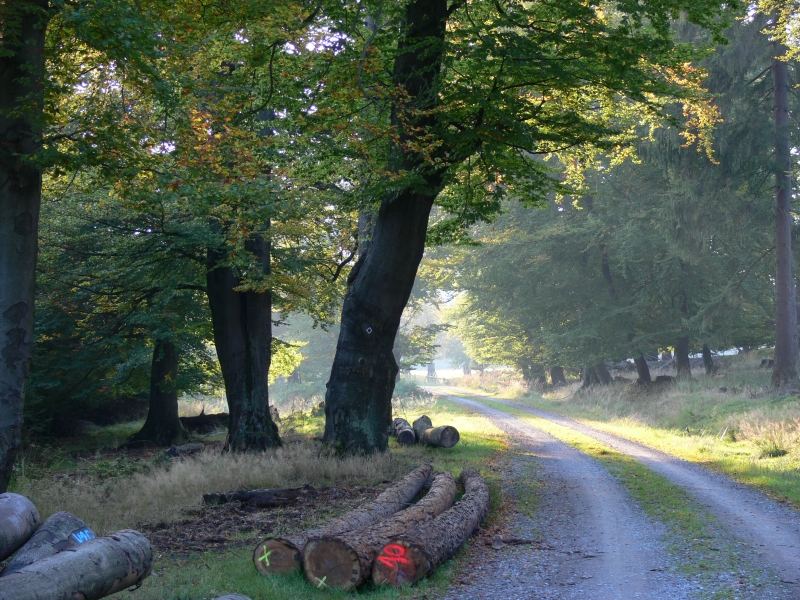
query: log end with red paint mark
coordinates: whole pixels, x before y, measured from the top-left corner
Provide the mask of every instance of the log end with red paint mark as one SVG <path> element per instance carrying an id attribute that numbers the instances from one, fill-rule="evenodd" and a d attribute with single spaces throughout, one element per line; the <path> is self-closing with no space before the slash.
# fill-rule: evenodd
<path id="1" fill-rule="evenodd" d="M 420 548 L 403 540 L 393 540 L 385 545 L 375 560 L 372 570 L 372 580 L 377 585 L 390 585 L 396 587 L 414 584 L 432 571 L 432 564 L 427 554 Z"/>

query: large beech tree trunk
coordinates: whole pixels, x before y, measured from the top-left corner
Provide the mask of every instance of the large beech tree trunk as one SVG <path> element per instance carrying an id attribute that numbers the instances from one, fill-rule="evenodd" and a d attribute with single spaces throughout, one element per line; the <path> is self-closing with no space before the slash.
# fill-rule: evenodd
<path id="1" fill-rule="evenodd" d="M 283 538 L 269 538 L 254 548 L 253 559 L 257 570 L 264 575 L 293 572 L 300 569 L 302 553 L 309 539 L 339 534 L 371 525 L 404 509 L 411 503 L 429 479 L 431 472 L 431 466 L 427 464 L 415 469 L 383 492 L 373 501 L 330 521 L 324 526 Z"/>
<path id="2" fill-rule="evenodd" d="M 6 576 L 0 578 L 0 597 L 4 600 L 26 600 L 37 599 L 58 600 L 91 600 L 101 598 L 136 585 L 149 575 L 152 564 L 152 549 L 146 537 L 137 531 L 124 530 L 106 537 L 96 538 L 76 547 L 42 559 Z"/>
<path id="3" fill-rule="evenodd" d="M 229 264 L 225 263 L 230 259 L 225 251 L 210 246 L 207 255 L 207 292 L 211 312 L 215 344 L 224 380 L 229 412 L 228 436 L 224 447 L 231 451 L 263 450 L 281 445 L 277 426 L 271 418 L 268 405 L 268 377 L 271 355 L 272 325 L 271 318 L 271 293 L 267 291 L 236 291 L 243 281 Z M 270 274 L 270 243 L 260 235 L 254 234 L 245 245 L 263 276 Z"/>
<path id="4" fill-rule="evenodd" d="M 40 516 L 36 507 L 27 497 L 13 493 L 0 494 L 0 562 L 11 555 L 31 537 L 40 523 Z"/>
<path id="5" fill-rule="evenodd" d="M 465 491 L 461 499 L 453 506 L 429 522 L 425 522 L 417 528 L 389 541 L 382 549 L 373 565 L 372 578 L 374 583 L 398 586 L 414 583 L 431 573 L 436 567 L 454 555 L 478 527 L 488 512 L 489 506 L 489 491 L 484 481 L 476 471 L 470 469 L 462 472 L 461 478 Z"/>
<path id="6" fill-rule="evenodd" d="M 441 473 L 436 475 L 427 494 L 415 504 L 397 513 L 391 518 L 364 529 L 354 531 L 334 537 L 330 536 L 312 539 L 307 543 L 303 555 L 303 566 L 306 577 L 313 585 L 348 590 L 355 589 L 369 578 L 375 557 L 389 540 L 440 514 L 452 506 L 456 492 L 456 484 L 450 473 Z"/>
<path id="7" fill-rule="evenodd" d="M 691 378 L 691 366 L 689 356 L 689 340 L 688 336 L 680 336 L 676 343 L 674 357 L 675 358 L 676 372 L 678 378 L 685 379 Z"/>
<path id="8" fill-rule="evenodd" d="M 62 551 L 87 542 L 96 537 L 94 533 L 81 519 L 67 512 L 57 512 L 47 518 L 44 522 L 18 551 L 13 555 L 0 575 L 4 576 L 17 571 L 35 562 Z"/>
<path id="9" fill-rule="evenodd" d="M 391 399 L 398 370 L 392 351 L 402 312 L 407 302 L 424 249 L 429 216 L 434 200 L 443 186 L 442 169 L 433 167 L 414 145 L 420 133 L 435 123 L 430 109 L 436 106 L 439 75 L 441 68 L 447 13 L 447 0 L 412 0 L 406 7 L 402 34 L 395 61 L 393 82 L 406 90 L 407 102 L 392 109 L 392 123 L 398 130 L 398 142 L 392 150 L 389 169 L 408 179 L 383 199 L 374 222 L 372 237 L 367 252 L 361 255 L 351 274 L 342 312 L 340 332 L 326 395 L 326 421 L 324 439 L 340 453 L 358 453 L 386 450 L 391 419 Z"/>
<path id="10" fill-rule="evenodd" d="M 637 372 L 637 384 L 646 385 L 652 383 L 651 374 L 646 360 L 643 354 L 640 352 L 638 356 L 634 360 Z"/>
<path id="11" fill-rule="evenodd" d="M 49 2 L 45 0 L 15 0 L 0 4 L 0 122 L 0 493 L 6 491 L 21 440 L 24 388 L 27 379 L 33 339 L 34 286 L 42 178 L 41 168 L 32 157 L 40 151 L 43 107 L 44 44 Z"/>
<path id="12" fill-rule="evenodd" d="M 135 443 L 140 442 L 163 446 L 169 446 L 183 441 L 187 436 L 179 417 L 177 388 L 176 383 L 178 372 L 178 352 L 175 344 L 172 340 L 164 339 L 159 339 L 155 341 L 151 366 L 149 401 L 147 418 L 141 430 L 132 436 L 130 442 Z"/>
<path id="13" fill-rule="evenodd" d="M 797 333 L 796 293 L 793 270 L 791 197 L 792 193 L 792 161 L 790 152 L 788 100 L 789 82 L 786 62 L 775 58 L 771 67 L 773 79 L 775 140 L 775 232 L 776 264 L 775 294 L 776 316 L 776 330 L 774 364 L 772 382 L 775 387 L 793 386 L 797 383 L 798 338 Z M 776 53 L 780 52 L 782 48 L 776 45 Z"/>

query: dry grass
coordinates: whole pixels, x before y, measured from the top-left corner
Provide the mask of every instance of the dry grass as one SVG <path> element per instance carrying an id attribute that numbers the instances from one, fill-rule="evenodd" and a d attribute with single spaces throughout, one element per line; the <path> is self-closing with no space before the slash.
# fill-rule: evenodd
<path id="1" fill-rule="evenodd" d="M 789 421 L 769 422 L 771 421 L 754 422 L 744 421 L 740 422 L 739 429 L 741 438 L 749 440 L 760 450 L 760 458 L 774 458 L 784 456 L 797 449 L 800 442 L 800 419 L 795 418 Z"/>
<path id="2" fill-rule="evenodd" d="M 165 464 L 154 466 L 145 472 L 105 479 L 89 475 L 56 475 L 40 479 L 18 479 L 14 490 L 29 496 L 44 515 L 61 510 L 72 512 L 87 521 L 99 532 L 107 532 L 148 522 L 172 521 L 181 518 L 182 511 L 200 505 L 202 494 L 217 491 L 302 485 L 307 483 L 316 486 L 373 485 L 383 480 L 395 478 L 406 468 L 404 464 L 388 455 L 362 457 L 338 458 L 321 453 L 318 445 L 306 442 L 292 444 L 278 450 L 255 454 L 221 454 L 217 451 L 206 451 L 196 456 Z"/>

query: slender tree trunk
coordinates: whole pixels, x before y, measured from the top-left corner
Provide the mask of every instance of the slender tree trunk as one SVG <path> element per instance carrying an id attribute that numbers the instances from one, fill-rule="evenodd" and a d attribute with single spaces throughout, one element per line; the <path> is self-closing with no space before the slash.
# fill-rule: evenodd
<path id="1" fill-rule="evenodd" d="M 551 384 L 555 387 L 566 385 L 566 380 L 563 367 L 559 366 L 554 366 L 550 368 L 550 374 Z"/>
<path id="2" fill-rule="evenodd" d="M 652 383 L 651 374 L 646 360 L 643 354 L 641 352 L 634 360 L 638 376 L 637 383 L 643 385 Z"/>
<path id="3" fill-rule="evenodd" d="M 775 243 L 777 263 L 775 285 L 776 325 L 776 334 L 774 364 L 772 382 L 775 387 L 791 386 L 797 383 L 798 338 L 797 333 L 796 295 L 793 269 L 791 200 L 792 188 L 792 162 L 790 154 L 788 100 L 789 82 L 786 62 L 775 58 L 772 63 L 774 95 L 775 155 L 776 170 L 775 175 L 776 190 L 775 211 Z M 776 46 L 776 50 L 780 53 L 780 46 Z"/>
<path id="4" fill-rule="evenodd" d="M 229 410 L 229 428 L 225 448 L 231 451 L 261 450 L 281 445 L 278 429 L 271 417 L 268 405 L 268 377 L 272 336 L 271 307 L 271 295 L 269 291 L 236 291 L 243 281 L 226 262 L 228 257 L 224 251 L 210 247 L 208 251 L 207 292 L 211 312 L 215 344 L 223 376 Z M 254 234 L 246 245 L 265 276 L 270 272 L 270 243 L 261 236 Z"/>
<path id="5" fill-rule="evenodd" d="M 386 450 L 391 419 L 391 400 L 398 368 L 392 351 L 402 312 L 408 300 L 423 253 L 429 216 L 434 200 L 443 186 L 443 173 L 414 149 L 415 138 L 434 123 L 429 109 L 435 107 L 442 59 L 447 9 L 446 0 L 412 0 L 405 9 L 405 21 L 396 59 L 393 80 L 406 91 L 408 102 L 405 107 L 393 106 L 392 122 L 399 129 L 399 142 L 393 149 L 389 167 L 394 171 L 413 175 L 413 180 L 384 198 L 374 221 L 372 238 L 367 252 L 361 255 L 351 274 L 349 288 L 343 304 L 340 332 L 326 395 L 325 440 L 339 452 L 356 453 Z"/>
<path id="6" fill-rule="evenodd" d="M 712 355 L 709 347 L 707 344 L 703 344 L 702 351 L 703 364 L 705 369 L 706 375 L 713 375 L 717 370 L 717 366 L 714 364 Z"/>
<path id="7" fill-rule="evenodd" d="M 691 378 L 691 368 L 689 356 L 689 340 L 688 336 L 682 336 L 678 338 L 675 348 L 675 360 L 677 377 L 686 379 Z"/>
<path id="8" fill-rule="evenodd" d="M 0 4 L 0 122 L 0 493 L 7 488 L 21 439 L 24 390 L 28 374 L 33 338 L 34 286 L 42 178 L 41 169 L 32 158 L 40 150 L 43 107 L 44 43 L 48 5 L 47 0 L 15 0 Z"/>
<path id="9" fill-rule="evenodd" d="M 186 433 L 179 419 L 178 406 L 178 398 L 176 384 L 178 369 L 178 354 L 176 346 L 172 340 L 164 339 L 155 340 L 151 367 L 151 371 L 148 414 L 142 429 L 133 436 L 130 441 L 134 443 L 143 442 L 161 446 L 169 446 L 185 439 Z"/>
<path id="10" fill-rule="evenodd" d="M 600 362 L 594 366 L 594 371 L 597 378 L 599 384 L 604 385 L 610 384 L 613 380 L 604 362 Z"/>

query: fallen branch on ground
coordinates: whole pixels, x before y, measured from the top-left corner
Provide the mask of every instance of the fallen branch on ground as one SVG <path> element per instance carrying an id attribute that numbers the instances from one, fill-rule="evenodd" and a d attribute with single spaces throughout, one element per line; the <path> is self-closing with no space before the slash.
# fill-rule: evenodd
<path id="1" fill-rule="evenodd" d="M 282 488 L 233 491 L 225 493 L 212 493 L 203 495 L 203 503 L 207 505 L 219 505 L 236 501 L 256 507 L 278 507 L 287 505 L 303 497 L 312 497 L 317 494 L 317 490 L 308 484 L 297 488 Z"/>

